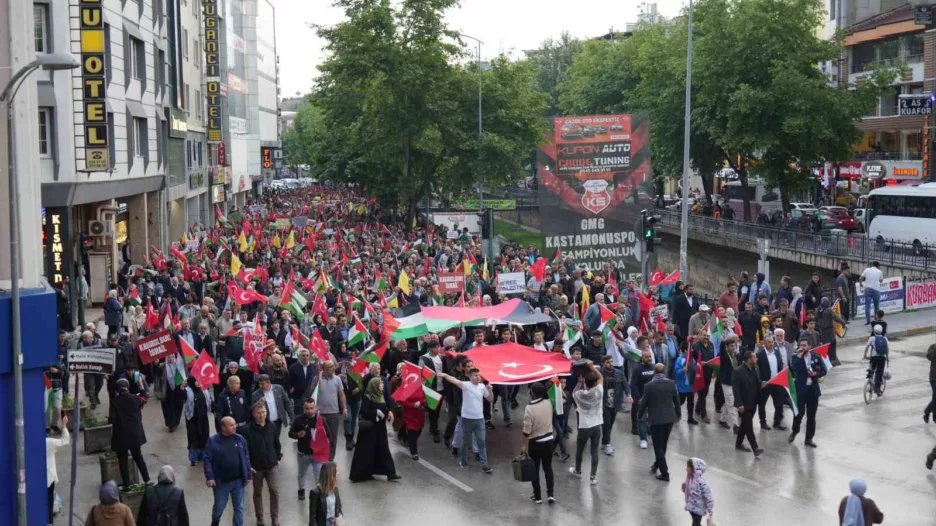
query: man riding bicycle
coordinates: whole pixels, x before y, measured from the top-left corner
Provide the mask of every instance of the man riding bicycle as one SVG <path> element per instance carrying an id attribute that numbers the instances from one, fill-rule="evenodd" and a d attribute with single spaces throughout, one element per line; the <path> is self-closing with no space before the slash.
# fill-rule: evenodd
<path id="1" fill-rule="evenodd" d="M 881 396 L 881 384 L 888 358 L 889 342 L 883 334 L 883 327 L 877 324 L 873 326 L 873 334 L 869 339 L 864 351 L 863 359 L 869 359 L 869 350 L 870 352 L 870 367 L 869 372 L 873 370 L 874 376 L 874 390 L 877 395 Z"/>

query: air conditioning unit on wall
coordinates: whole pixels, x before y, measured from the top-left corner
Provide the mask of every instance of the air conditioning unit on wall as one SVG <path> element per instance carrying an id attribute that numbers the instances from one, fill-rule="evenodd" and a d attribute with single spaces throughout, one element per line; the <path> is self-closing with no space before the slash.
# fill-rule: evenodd
<path id="1" fill-rule="evenodd" d="M 90 220 L 88 224 L 88 231 L 89 235 L 98 237 L 103 236 L 109 236 L 113 235 L 112 223 L 110 221 L 98 220 Z"/>

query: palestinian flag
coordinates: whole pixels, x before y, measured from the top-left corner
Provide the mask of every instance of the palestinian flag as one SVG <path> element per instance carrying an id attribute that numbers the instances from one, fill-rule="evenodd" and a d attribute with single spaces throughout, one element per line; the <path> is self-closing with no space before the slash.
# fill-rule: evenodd
<path id="1" fill-rule="evenodd" d="M 383 277 L 379 271 L 376 271 L 375 282 L 375 288 L 378 292 L 388 288 L 387 280 Z"/>
<path id="2" fill-rule="evenodd" d="M 347 375 L 358 387 L 363 392 L 365 388 L 363 384 L 363 380 L 368 368 L 369 362 L 364 360 L 357 360 L 348 371 Z"/>
<path id="3" fill-rule="evenodd" d="M 809 351 L 820 356 L 823 360 L 827 369 L 827 372 L 831 370 L 833 366 L 829 357 L 830 343 L 825 344 L 814 348 Z"/>
<path id="4" fill-rule="evenodd" d="M 388 343 L 383 343 L 378 345 L 370 350 L 366 351 L 359 356 L 359 361 L 370 363 L 379 363 L 382 359 L 388 347 Z"/>
<path id="5" fill-rule="evenodd" d="M 185 339 L 180 337 L 179 339 L 179 344 L 182 352 L 183 358 L 185 365 L 190 367 L 192 363 L 198 358 L 198 353 L 194 349 Z"/>
<path id="6" fill-rule="evenodd" d="M 181 368 L 175 368 L 174 383 L 176 387 L 181 386 L 185 382 L 186 378 L 185 374 L 183 373 Z"/>
<path id="7" fill-rule="evenodd" d="M 364 341 L 370 337 L 367 328 L 355 314 L 352 314 L 353 321 L 353 325 L 349 330 L 347 344 L 350 347 Z"/>
<path id="8" fill-rule="evenodd" d="M 304 310 L 308 301 L 296 290 L 291 281 L 287 281 L 280 298 L 280 306 L 285 309 L 287 309 L 294 315 L 297 320 L 301 320 L 304 315 Z"/>
<path id="9" fill-rule="evenodd" d="M 427 367 L 423 366 L 422 369 L 422 376 L 424 385 L 430 388 L 430 389 L 435 385 L 436 373 Z"/>
<path id="10" fill-rule="evenodd" d="M 53 391 L 50 379 L 47 374 L 43 374 L 45 393 L 45 412 L 48 413 L 54 409 L 55 397 L 54 391 Z"/>
<path id="11" fill-rule="evenodd" d="M 326 293 L 329 289 L 334 288 L 332 282 L 323 269 L 319 275 L 314 285 L 313 289 L 316 294 L 321 295 Z"/>
<path id="12" fill-rule="evenodd" d="M 714 374 L 718 374 L 721 364 L 720 360 L 720 356 L 713 357 L 713 359 L 703 362 L 703 366 L 707 367 L 713 370 Z"/>
<path id="13" fill-rule="evenodd" d="M 557 247 L 555 255 L 552 261 L 552 263 L 562 263 L 563 258 L 563 254 L 562 254 L 560 249 L 558 248 Z"/>
<path id="14" fill-rule="evenodd" d="M 129 302 L 133 307 L 140 306 L 142 303 L 140 298 L 139 293 L 137 288 L 133 288 L 130 292 L 129 297 Z"/>
<path id="15" fill-rule="evenodd" d="M 221 226 L 228 228 L 232 227 L 232 224 L 222 212 L 220 206 L 216 203 L 215 209 L 215 213 L 216 219 Z"/>
<path id="16" fill-rule="evenodd" d="M 577 344 L 581 344 L 582 336 L 582 331 L 578 330 L 570 326 L 565 326 L 565 340 L 563 344 L 563 351 L 567 357 L 571 357 L 571 348 Z"/>
<path id="17" fill-rule="evenodd" d="M 426 404 L 429 409 L 434 411 L 439 409 L 443 398 L 441 394 L 423 384 L 422 389 L 426 400 Z"/>
<path id="18" fill-rule="evenodd" d="M 559 377 L 554 376 L 549 380 L 548 396 L 555 414 L 560 416 L 563 415 L 563 402 Z"/>
<path id="19" fill-rule="evenodd" d="M 786 390 L 789 397 L 792 402 L 792 408 L 794 416 L 796 416 L 798 412 L 798 405 L 796 388 L 794 378 L 792 372 L 789 367 L 786 367 L 767 382 L 767 385 L 776 385 L 782 387 Z"/>
<path id="20" fill-rule="evenodd" d="M 601 324 L 600 322 L 599 328 L 602 332 L 603 341 L 606 343 L 611 335 L 611 330 L 615 327 L 618 320 L 615 314 L 609 309 L 602 304 L 598 304 Z M 636 360 L 639 361 L 639 356 Z"/>

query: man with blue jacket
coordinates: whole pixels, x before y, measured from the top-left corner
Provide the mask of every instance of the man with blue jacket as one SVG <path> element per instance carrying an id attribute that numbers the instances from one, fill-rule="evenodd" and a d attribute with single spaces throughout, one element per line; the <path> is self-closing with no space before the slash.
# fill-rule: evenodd
<path id="1" fill-rule="evenodd" d="M 802 420 L 805 414 L 807 420 L 806 429 L 805 445 L 816 449 L 817 445 L 812 440 L 816 430 L 816 424 L 815 419 L 821 394 L 819 379 L 827 374 L 827 369 L 822 357 L 810 351 L 809 340 L 803 339 L 799 343 L 799 351 L 791 360 L 791 367 L 795 380 L 798 408 L 788 441 L 792 443 L 800 430 Z"/>
<path id="2" fill-rule="evenodd" d="M 214 497 L 211 526 L 217 526 L 230 498 L 233 502 L 234 511 L 233 522 L 234 526 L 243 526 L 245 495 L 245 487 L 250 480 L 250 463 L 246 440 L 236 433 L 236 421 L 230 417 L 224 417 L 221 421 L 221 431 L 209 439 L 204 450 L 204 469 L 207 486 L 213 489 Z"/>

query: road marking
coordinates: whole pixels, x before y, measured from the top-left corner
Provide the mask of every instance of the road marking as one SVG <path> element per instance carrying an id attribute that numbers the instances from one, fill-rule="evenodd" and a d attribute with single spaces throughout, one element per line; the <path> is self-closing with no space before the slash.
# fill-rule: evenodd
<path id="1" fill-rule="evenodd" d="M 930 386 L 922 384 L 908 384 L 899 386 L 892 388 L 886 388 L 885 392 L 884 399 L 913 394 L 914 395 L 932 391 Z M 820 406 L 829 409 L 839 409 L 855 405 L 865 405 L 863 398 L 863 391 L 854 395 L 842 396 L 827 402 L 820 399 Z M 921 399 L 914 399 L 914 403 L 919 403 Z M 871 403 L 876 403 L 876 400 Z"/>
<path id="2" fill-rule="evenodd" d="M 418 462 L 421 465 L 455 486 L 460 489 L 468 493 L 473 492 L 473 489 L 424 459 L 420 458 Z M 391 443 L 391 449 L 406 453 L 409 457 L 409 451 L 401 446 Z"/>

